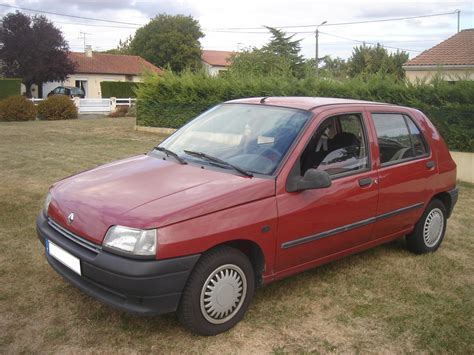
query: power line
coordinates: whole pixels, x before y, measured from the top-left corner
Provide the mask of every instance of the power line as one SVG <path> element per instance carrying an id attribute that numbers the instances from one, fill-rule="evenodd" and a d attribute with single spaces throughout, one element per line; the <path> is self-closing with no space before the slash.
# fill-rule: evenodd
<path id="1" fill-rule="evenodd" d="M 326 32 L 318 31 L 322 34 L 324 34 L 332 37 L 339 38 L 355 42 L 365 44 L 375 45 L 379 44 L 384 47 L 386 48 L 395 49 L 408 52 L 416 52 L 420 53 L 423 51 L 416 50 L 412 50 L 396 47 L 384 45 L 383 43 L 377 43 L 359 40 L 353 39 L 350 38 L 337 35 L 330 34 Z"/>
<path id="2" fill-rule="evenodd" d="M 350 25 L 371 23 L 384 22 L 396 21 L 414 19 L 432 17 L 448 15 L 457 14 L 457 10 L 452 12 L 440 13 L 427 15 L 423 15 L 404 17 L 384 19 L 359 21 L 350 22 L 328 23 L 324 25 L 325 27 L 330 26 L 335 26 Z M 244 30 L 262 30 L 263 25 L 259 27 L 245 27 L 223 28 L 218 28 L 209 30 L 207 31 L 214 32 L 218 32 Z M 318 24 L 312 24 L 308 25 L 298 25 L 276 26 L 269 26 L 271 27 L 280 28 L 278 29 L 293 28 L 316 27 Z"/>
<path id="3" fill-rule="evenodd" d="M 87 17 L 74 15 L 64 14 L 53 12 L 41 10 L 32 9 L 16 6 L 5 4 L 0 4 L 1 7 L 11 8 L 32 12 L 41 13 L 59 16 L 66 17 L 96 21 L 112 23 L 128 25 L 139 26 L 144 26 L 144 24 L 132 23 L 119 21 L 102 19 L 96 18 Z"/>
<path id="4" fill-rule="evenodd" d="M 145 24 L 125 22 L 121 21 L 111 20 L 66 14 L 48 11 L 26 8 L 23 7 L 5 4 L 0 4 L 1 7 L 17 9 L 25 11 L 48 14 L 52 15 L 95 21 L 110 23 L 121 24 L 131 26 L 144 26 Z M 330 26 L 335 26 L 350 25 L 372 23 L 395 21 L 432 17 L 457 14 L 458 10 L 457 11 L 442 13 L 403 17 L 385 19 L 373 20 L 369 20 L 349 22 L 329 23 L 325 24 L 325 27 Z M 244 33 L 257 34 L 266 33 L 269 31 L 261 32 L 243 32 L 239 30 L 263 30 L 262 26 L 258 27 L 240 27 L 226 28 L 204 29 L 205 32 L 218 32 L 231 33 L 235 31 L 240 31 L 236 33 Z M 316 27 L 316 24 L 312 24 L 308 25 L 297 25 L 275 26 L 271 26 L 274 27 L 283 29 L 288 28 L 295 28 Z M 79 25 L 90 26 L 102 26 L 95 24 L 81 24 Z M 133 29 L 133 27 L 123 27 L 125 28 Z M 123 28 L 118 25 L 117 28 Z"/>
<path id="5" fill-rule="evenodd" d="M 0 4 L 0 7 L 12 8 L 32 12 L 79 19 L 126 25 L 130 27 L 120 26 L 115 26 L 94 24 L 74 23 L 61 22 L 64 24 L 98 27 L 105 27 L 129 29 L 133 29 L 137 28 L 129 26 L 144 26 L 144 24 L 126 22 L 81 16 L 65 14 L 41 10 L 27 8 L 5 4 Z M 331 26 L 343 26 L 359 24 L 375 23 L 423 18 L 457 14 L 459 10 L 443 13 L 394 18 L 375 20 L 356 21 L 352 22 L 326 23 L 324 27 Z M 205 32 L 227 33 L 242 34 L 268 34 L 268 30 L 263 31 L 262 27 L 234 27 L 236 28 L 204 29 Z M 347 40 L 358 43 L 364 43 L 373 45 L 377 45 L 374 43 L 365 41 L 357 40 L 320 31 L 322 33 L 330 36 Z M 276 28 L 296 28 L 315 27 L 318 25 L 312 24 L 310 25 L 299 25 L 279 26 Z M 388 48 L 412 52 L 420 52 L 422 51 L 404 49 L 396 47 L 388 46 L 378 43 L 384 47 Z M 313 34 L 313 31 L 293 31 L 288 34 Z M 246 31 L 244 30 L 262 30 L 260 31 Z"/>
<path id="6" fill-rule="evenodd" d="M 56 21 L 55 19 L 54 23 L 70 25 L 83 26 L 91 27 L 110 28 L 127 29 L 131 29 L 136 30 L 137 28 L 138 27 L 120 26 L 108 25 L 85 23 L 72 22 Z"/>

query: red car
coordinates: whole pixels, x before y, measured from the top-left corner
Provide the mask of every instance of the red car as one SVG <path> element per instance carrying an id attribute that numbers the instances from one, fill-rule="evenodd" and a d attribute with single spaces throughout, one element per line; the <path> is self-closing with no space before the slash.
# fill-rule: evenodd
<path id="1" fill-rule="evenodd" d="M 84 292 L 114 307 L 139 314 L 158 314 L 176 311 L 181 322 L 197 334 L 211 335 L 225 331 L 242 319 L 257 287 L 406 235 L 407 248 L 416 253 L 433 252 L 439 247 L 444 237 L 447 221 L 457 200 L 456 167 L 442 138 L 427 117 L 416 109 L 372 102 L 324 98 L 269 97 L 237 100 L 221 104 L 200 115 L 146 154 L 111 163 L 59 181 L 51 187 L 43 210 L 36 219 L 38 235 L 46 250 L 46 257 L 53 269 Z"/>

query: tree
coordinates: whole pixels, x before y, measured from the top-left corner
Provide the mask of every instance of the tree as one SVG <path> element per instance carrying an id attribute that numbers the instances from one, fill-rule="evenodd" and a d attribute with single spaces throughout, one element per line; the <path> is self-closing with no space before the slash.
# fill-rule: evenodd
<path id="1" fill-rule="evenodd" d="M 1 63 L 0 72 L 6 77 L 14 77 L 21 78 L 26 88 L 26 95 L 31 98 L 31 86 L 36 83 L 42 97 L 42 83 L 50 81 L 64 81 L 68 75 L 74 73 L 75 63 L 68 58 L 69 47 L 60 30 L 43 16 L 37 16 L 31 17 L 19 12 L 5 15 L 0 26 L 0 59 Z"/>
<path id="2" fill-rule="evenodd" d="M 301 48 L 300 44 L 301 40 L 293 40 L 294 34 L 286 37 L 286 33 L 278 29 L 266 26 L 265 26 L 271 33 L 272 37 L 269 43 L 262 48 L 266 53 L 281 57 L 286 59 L 290 64 L 291 69 L 296 76 L 301 76 L 303 68 L 304 63 L 304 59 L 300 53 Z"/>
<path id="3" fill-rule="evenodd" d="M 199 39 L 205 35 L 201 32 L 199 23 L 190 16 L 179 15 L 173 16 L 164 14 L 160 14 L 153 19 L 146 25 L 137 30 L 135 37 L 130 41 L 130 53 L 136 55 L 140 56 L 159 67 L 169 67 L 174 71 L 180 72 L 186 68 L 190 68 L 195 70 L 201 67 L 201 51 Z"/>
<path id="4" fill-rule="evenodd" d="M 344 59 L 339 57 L 333 58 L 330 56 L 325 56 L 322 60 L 323 64 L 321 70 L 323 75 L 339 79 L 343 79 L 347 77 L 348 66 L 348 62 Z M 313 66 L 314 68 L 314 60 L 312 60 Z"/>
<path id="5" fill-rule="evenodd" d="M 348 61 L 348 74 L 352 77 L 359 75 L 368 75 L 377 73 L 392 74 L 401 80 L 405 74 L 402 66 L 408 59 L 408 53 L 402 51 L 398 51 L 393 54 L 388 52 L 382 45 L 378 44 L 375 46 L 368 46 L 364 44 L 363 45 L 354 47 L 352 55 Z"/>
<path id="6" fill-rule="evenodd" d="M 113 54 L 123 55 L 127 55 L 131 54 L 131 50 L 130 48 L 132 40 L 133 39 L 131 35 L 124 40 L 125 41 L 120 40 L 118 45 L 117 48 L 104 51 L 104 53 Z"/>
<path id="7" fill-rule="evenodd" d="M 291 64 L 287 58 L 270 53 L 262 49 L 256 48 L 248 48 L 232 56 L 230 70 L 231 73 L 256 76 L 273 75 L 281 75 L 279 76 L 293 75 L 291 68 Z"/>
<path id="8" fill-rule="evenodd" d="M 237 54 L 233 57 L 232 64 L 230 70 L 237 73 L 264 75 L 273 74 L 286 75 L 290 75 L 298 77 L 303 77 L 305 73 L 305 62 L 303 58 L 300 54 L 300 40 L 292 40 L 294 35 L 288 36 L 281 30 L 266 26 L 272 36 L 268 44 L 260 48 L 251 48 L 243 51 Z"/>

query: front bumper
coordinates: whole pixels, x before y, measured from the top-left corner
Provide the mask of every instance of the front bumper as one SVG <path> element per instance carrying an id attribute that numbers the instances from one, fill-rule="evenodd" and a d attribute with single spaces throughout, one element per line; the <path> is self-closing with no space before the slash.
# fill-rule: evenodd
<path id="1" fill-rule="evenodd" d="M 46 238 L 80 259 L 82 275 L 77 274 L 46 253 L 46 259 L 53 269 L 68 281 L 89 295 L 115 308 L 133 313 L 145 315 L 153 315 L 174 312 L 177 308 L 186 282 L 190 273 L 200 256 L 199 254 L 177 258 L 161 260 L 147 260 L 133 259 L 120 256 L 102 250 L 97 253 L 87 249 L 64 236 L 49 225 L 46 217 L 41 212 L 36 219 L 37 235 L 44 246 Z"/>

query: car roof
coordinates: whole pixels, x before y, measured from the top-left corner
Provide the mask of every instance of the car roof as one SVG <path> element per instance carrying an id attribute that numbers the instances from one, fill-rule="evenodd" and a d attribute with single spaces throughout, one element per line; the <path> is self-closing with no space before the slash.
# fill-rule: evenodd
<path id="1" fill-rule="evenodd" d="M 311 110 L 320 106 L 333 105 L 362 104 L 396 106 L 390 104 L 370 101 L 323 97 L 285 97 L 272 96 L 268 97 L 257 97 L 233 100 L 228 101 L 225 103 L 236 103 L 259 104 L 265 104 L 269 105 L 302 109 L 307 110 Z M 263 98 L 265 102 L 261 102 Z"/>

